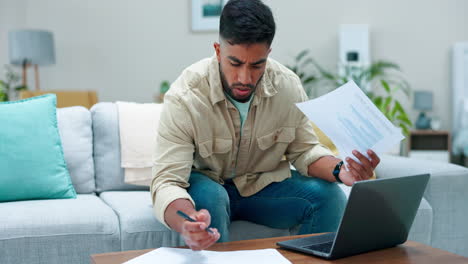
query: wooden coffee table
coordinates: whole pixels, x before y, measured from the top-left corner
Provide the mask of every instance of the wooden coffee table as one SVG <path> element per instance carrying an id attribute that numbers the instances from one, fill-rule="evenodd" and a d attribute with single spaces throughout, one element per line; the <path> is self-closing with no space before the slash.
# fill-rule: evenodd
<path id="1" fill-rule="evenodd" d="M 428 264 L 451 263 L 449 264 L 468 263 L 468 258 L 422 244 L 417 242 L 409 241 L 399 246 L 358 255 L 331 261 L 326 260 L 309 255 L 282 249 L 277 246 L 276 242 L 302 237 L 312 236 L 310 235 L 299 235 L 297 236 L 292 236 L 240 241 L 221 243 L 217 243 L 207 250 L 222 251 L 247 250 L 273 248 L 277 249 L 285 257 L 293 263 L 345 263 L 349 264 L 356 263 L 403 264 L 411 264 L 415 263 Z M 91 256 L 92 263 L 97 264 L 113 264 L 122 263 L 152 250 L 151 248 L 146 250 L 141 250 L 96 254 Z"/>

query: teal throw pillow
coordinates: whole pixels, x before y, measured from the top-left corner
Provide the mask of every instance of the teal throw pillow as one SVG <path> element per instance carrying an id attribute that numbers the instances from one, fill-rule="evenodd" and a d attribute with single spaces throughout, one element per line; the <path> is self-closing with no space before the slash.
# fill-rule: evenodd
<path id="1" fill-rule="evenodd" d="M 56 96 L 51 94 L 12 102 L 0 103 L 0 202 L 33 199 L 44 199 L 77 198 L 65 161 L 57 123 L 56 108 Z"/>

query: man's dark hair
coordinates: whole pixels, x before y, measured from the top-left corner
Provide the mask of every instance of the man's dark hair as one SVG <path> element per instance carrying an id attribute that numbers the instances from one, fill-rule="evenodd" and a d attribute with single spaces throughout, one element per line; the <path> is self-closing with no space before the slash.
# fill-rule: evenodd
<path id="1" fill-rule="evenodd" d="M 220 19 L 220 26 L 219 31 L 221 37 L 233 45 L 240 44 L 267 43 L 270 47 L 275 34 L 275 23 L 271 9 L 260 0 L 230 0 L 223 9 Z"/>

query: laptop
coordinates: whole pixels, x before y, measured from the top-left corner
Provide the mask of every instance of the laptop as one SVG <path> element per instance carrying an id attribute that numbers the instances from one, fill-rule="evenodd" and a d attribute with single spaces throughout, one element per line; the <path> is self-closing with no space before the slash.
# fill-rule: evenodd
<path id="1" fill-rule="evenodd" d="M 421 201 L 430 176 L 426 174 L 384 179 L 371 180 L 356 182 L 351 189 L 347 205 L 337 232 L 321 235 L 278 242 L 278 246 L 288 249 L 298 251 L 328 259 L 336 259 L 380 249 L 392 247 L 406 242 L 408 235 Z"/>

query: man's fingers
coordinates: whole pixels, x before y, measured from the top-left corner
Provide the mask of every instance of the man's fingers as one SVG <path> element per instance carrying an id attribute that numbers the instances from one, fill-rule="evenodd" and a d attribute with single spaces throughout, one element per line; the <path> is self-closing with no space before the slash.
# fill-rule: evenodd
<path id="1" fill-rule="evenodd" d="M 195 220 L 197 220 L 199 222 L 204 222 L 208 227 L 211 223 L 211 217 L 209 213 L 206 209 L 201 209 L 201 210 L 197 212 L 194 216 Z"/>
<path id="2" fill-rule="evenodd" d="M 210 235 L 211 234 L 204 230 L 203 230 L 199 232 L 189 232 L 188 236 L 189 235 L 191 239 L 191 240 L 198 241 L 200 241 L 208 239 Z"/>
<path id="3" fill-rule="evenodd" d="M 183 229 L 189 232 L 198 232 L 203 230 L 208 226 L 204 223 L 200 222 L 193 222 L 185 221 L 183 225 Z"/>
<path id="4" fill-rule="evenodd" d="M 212 239 L 210 235 L 205 235 L 201 236 L 190 236 L 185 239 L 187 245 L 191 248 L 195 250 L 198 248 L 199 248 L 203 249 L 203 244 L 207 243 L 205 242 L 207 241 L 211 241 Z M 201 249 L 197 249 L 199 250 Z"/>
<path id="5" fill-rule="evenodd" d="M 208 248 L 216 242 L 220 237 L 219 233 L 215 233 L 217 234 L 210 235 L 210 238 L 204 241 L 201 241 L 199 247 L 200 245 L 200 248 L 204 249 Z"/>
<path id="6" fill-rule="evenodd" d="M 348 164 L 349 171 L 354 178 L 354 179 L 358 181 L 362 180 L 364 176 L 361 176 L 364 174 L 364 170 L 360 164 L 350 158 L 348 158 L 345 160 L 349 163 Z"/>
<path id="7" fill-rule="evenodd" d="M 367 173 L 368 174 L 372 174 L 372 171 L 374 168 L 370 160 L 359 152 L 360 151 L 354 150 L 353 153 L 359 160 L 360 161 L 363 168 Z"/>
<path id="8" fill-rule="evenodd" d="M 216 228 L 212 228 L 213 234 L 205 232 L 205 234 L 198 236 L 199 234 L 194 235 L 187 239 L 186 240 L 187 245 L 193 250 L 202 250 L 207 248 L 216 242 L 220 237 L 220 235 Z"/>
<path id="9" fill-rule="evenodd" d="M 374 170 L 380 162 L 380 159 L 377 154 L 373 151 L 369 149 L 368 151 L 367 149 L 367 152 L 371 160 L 371 163 Z"/>

